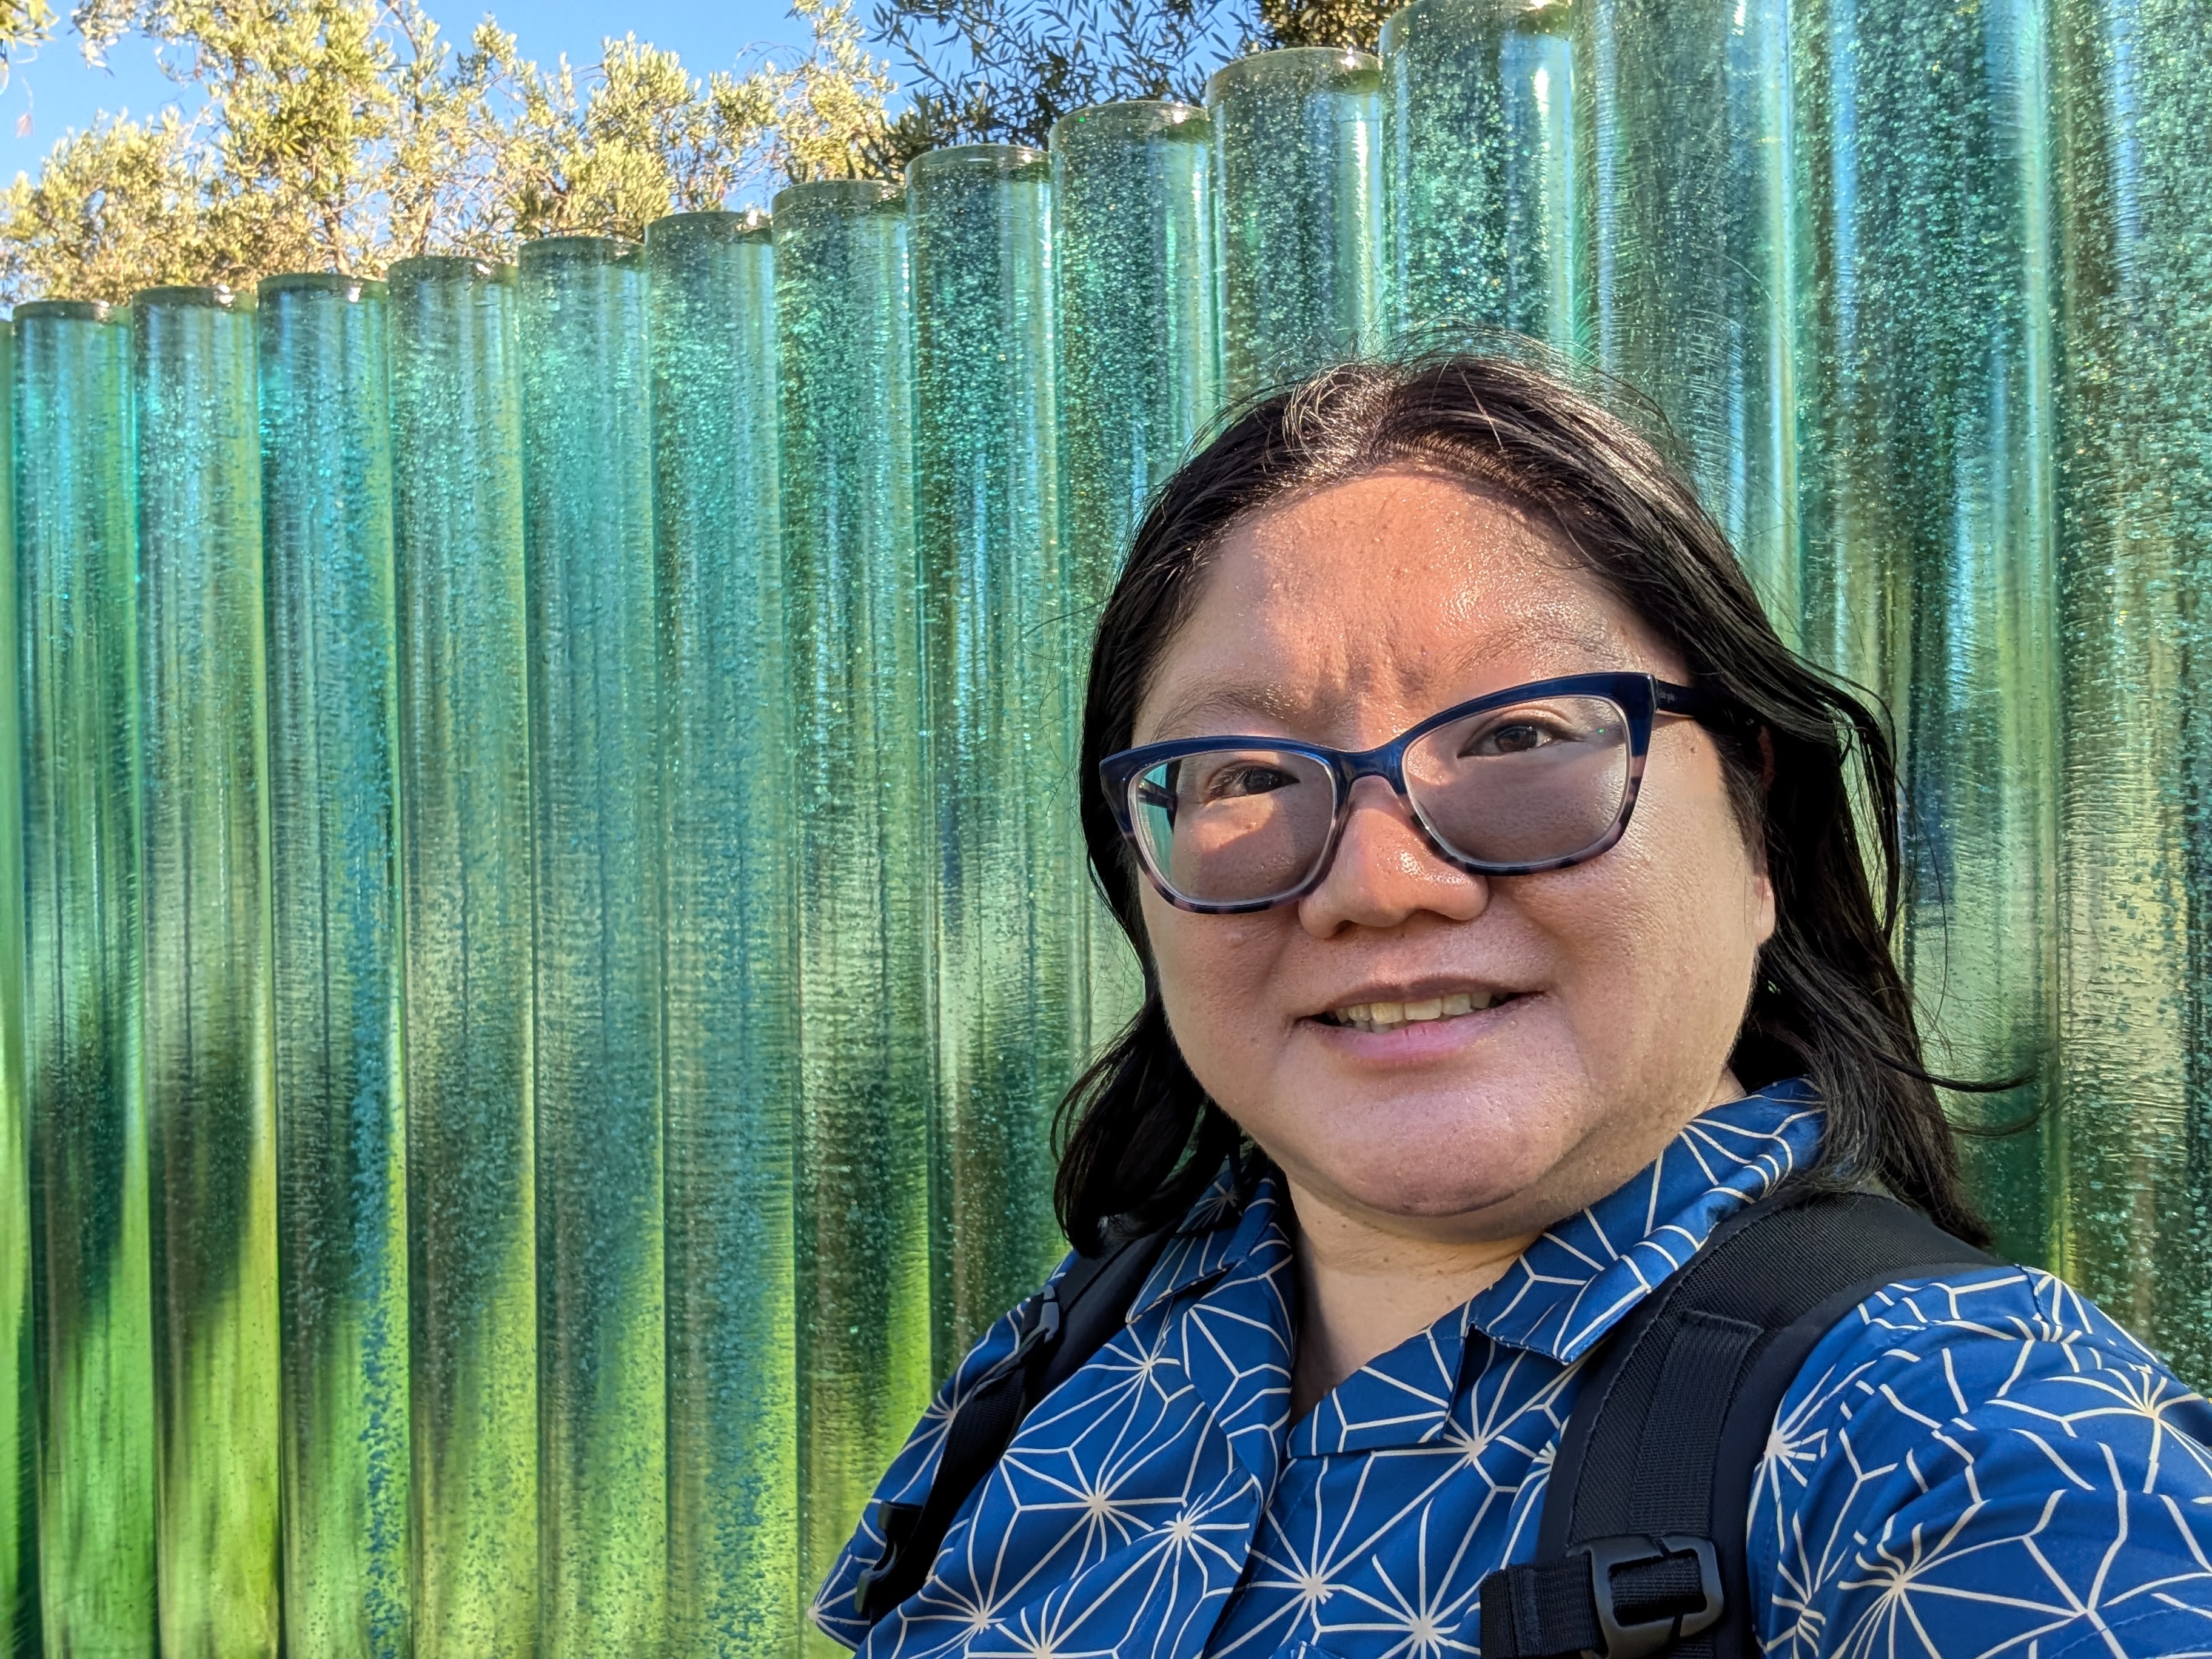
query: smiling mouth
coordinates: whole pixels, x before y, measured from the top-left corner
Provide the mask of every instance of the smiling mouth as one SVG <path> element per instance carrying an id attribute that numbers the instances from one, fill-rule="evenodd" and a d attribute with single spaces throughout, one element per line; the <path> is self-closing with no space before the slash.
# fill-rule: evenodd
<path id="1" fill-rule="evenodd" d="M 1348 1005 L 1317 1016 L 1321 1024 L 1370 1032 L 1390 1032 L 1414 1024 L 1464 1016 L 1516 1000 L 1521 993 L 1459 993 L 1438 999 L 1408 1002 L 1375 1002 Z"/>

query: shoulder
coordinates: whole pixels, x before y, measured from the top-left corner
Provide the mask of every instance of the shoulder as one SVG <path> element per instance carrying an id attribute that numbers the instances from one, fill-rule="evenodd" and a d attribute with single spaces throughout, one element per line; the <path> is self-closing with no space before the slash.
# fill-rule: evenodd
<path id="1" fill-rule="evenodd" d="M 856 1602 L 862 1579 L 884 1559 L 887 1541 L 882 1524 L 884 1505 L 918 1505 L 926 1500 L 943 1457 L 948 1429 L 960 1406 L 994 1368 L 1012 1353 L 1020 1336 L 1023 1307 L 1018 1307 L 997 1319 L 945 1382 L 884 1474 L 858 1520 L 855 1530 L 815 1596 L 810 1617 L 820 1630 L 849 1647 L 858 1648 L 868 1634 L 872 1622 L 858 1615 Z M 1071 1254 L 1046 1280 L 1047 1286 L 1059 1285 L 1077 1261 Z"/>
<path id="2" fill-rule="evenodd" d="M 2054 1656 L 2092 1638 L 2119 1655 L 2212 1648 L 2212 1407 L 2080 1293 L 2038 1269 L 1996 1267 L 1895 1284 L 1867 1300 L 1818 1345 L 1783 1401 L 1753 1499 L 1751 1556 L 1754 1583 L 1766 1593 L 1761 1633 L 1769 1653 L 2029 1651 Z"/>

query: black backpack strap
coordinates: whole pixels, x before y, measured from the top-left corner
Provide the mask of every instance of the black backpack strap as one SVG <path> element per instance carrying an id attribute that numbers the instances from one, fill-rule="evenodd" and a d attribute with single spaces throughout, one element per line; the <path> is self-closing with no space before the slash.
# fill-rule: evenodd
<path id="1" fill-rule="evenodd" d="M 921 1503 L 878 1502 L 878 1522 L 886 1544 L 877 1564 L 860 1577 L 855 1595 L 855 1612 L 872 1624 L 920 1589 L 961 1507 L 1000 1460 L 1029 1410 L 1093 1356 L 1125 1323 L 1127 1310 L 1175 1231 L 1170 1227 L 1127 1240 L 1094 1256 L 1079 1256 L 1065 1274 L 1030 1298 L 1017 1312 L 1018 1338 L 1013 1349 L 981 1376 L 955 1408 L 931 1486 Z"/>
<path id="2" fill-rule="evenodd" d="M 1668 1652 L 1689 1659 L 1752 1659 L 1759 1653 L 1747 1564 L 1747 1520 L 1753 1481 L 1783 1395 L 1821 1337 L 1887 1283 L 1990 1266 L 1994 1261 L 1887 1196 L 1786 1188 L 1726 1221 L 1696 1255 L 1627 1317 L 1596 1357 L 1563 1437 L 1546 1492 L 1534 1560 L 1486 1576 L 1480 1588 L 1482 1659 L 1546 1659 L 1574 1655 L 1633 1659 Z"/>

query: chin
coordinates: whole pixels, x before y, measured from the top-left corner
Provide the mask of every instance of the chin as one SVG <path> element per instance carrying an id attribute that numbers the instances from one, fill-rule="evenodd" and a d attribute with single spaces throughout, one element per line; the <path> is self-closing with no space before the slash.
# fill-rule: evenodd
<path id="1" fill-rule="evenodd" d="M 1528 1107 L 1524 1095 L 1522 1110 L 1471 1111 L 1465 1097 L 1449 1102 L 1395 1101 L 1358 1115 L 1366 1120 L 1318 1146 L 1296 1148 L 1292 1162 L 1307 1169 L 1309 1183 L 1328 1188 L 1370 1212 L 1428 1221 L 1480 1212 L 1524 1194 L 1547 1176 L 1567 1152 L 1558 1113 Z"/>

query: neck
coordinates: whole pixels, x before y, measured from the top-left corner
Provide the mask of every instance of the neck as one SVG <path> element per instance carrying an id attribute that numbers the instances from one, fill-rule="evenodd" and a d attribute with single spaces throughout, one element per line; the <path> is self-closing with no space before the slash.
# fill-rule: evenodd
<path id="1" fill-rule="evenodd" d="M 1292 1420 L 1297 1420 L 1363 1364 L 1401 1343 L 1494 1284 L 1539 1233 L 1495 1240 L 1442 1241 L 1386 1231 L 1364 1218 L 1345 1214 L 1292 1182 L 1291 1194 L 1298 1231 L 1302 1313 L 1292 1380 Z"/>

